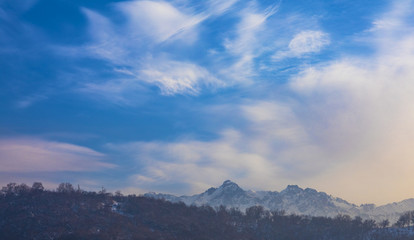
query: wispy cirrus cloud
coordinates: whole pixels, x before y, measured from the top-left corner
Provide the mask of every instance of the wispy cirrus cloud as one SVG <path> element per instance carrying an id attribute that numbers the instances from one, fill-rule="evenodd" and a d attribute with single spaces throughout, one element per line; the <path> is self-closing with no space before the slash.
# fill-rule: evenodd
<path id="1" fill-rule="evenodd" d="M 195 41 L 196 37 L 197 25 L 207 18 L 208 16 L 204 14 L 200 14 L 186 13 L 178 9 L 168 2 L 160 1 L 133 1 L 129 2 L 122 2 L 116 5 L 116 8 L 120 10 L 128 19 L 128 24 L 124 26 L 132 39 L 143 37 L 148 37 L 155 41 L 155 43 L 159 43 L 170 40 L 179 40 L 189 42 Z"/>
<path id="2" fill-rule="evenodd" d="M 240 0 L 219 1 L 221 0 L 208 0 L 207 2 L 206 0 L 207 7 L 208 5 L 207 15 L 218 16 L 225 13 L 227 11 Z"/>
<path id="3" fill-rule="evenodd" d="M 286 58 L 301 57 L 307 54 L 316 53 L 320 52 L 323 48 L 330 44 L 329 34 L 321 31 L 304 30 L 294 36 L 288 45 L 288 50 L 283 50 L 276 53 L 272 58 L 277 61 Z"/>
<path id="4" fill-rule="evenodd" d="M 48 98 L 45 94 L 35 94 L 37 95 L 33 95 L 27 96 L 16 102 L 16 107 L 19 108 L 23 109 L 31 106 L 36 103 L 40 101 L 45 100 Z"/>
<path id="5" fill-rule="evenodd" d="M 203 87 L 209 87 L 210 90 L 223 87 L 227 84 L 219 79 L 218 79 L 205 68 L 189 62 L 179 62 L 166 59 L 158 59 L 155 61 L 148 58 L 148 63 L 143 65 L 138 69 L 132 69 L 118 68 L 113 70 L 123 76 L 116 79 L 109 80 L 104 82 L 91 82 L 83 84 L 79 91 L 86 93 L 90 93 L 101 96 L 112 102 L 123 105 L 134 105 L 137 97 L 137 92 L 145 92 L 145 85 L 153 85 L 159 87 L 161 95 L 169 96 L 177 94 L 198 95 L 202 91 Z"/>
<path id="6" fill-rule="evenodd" d="M 92 93 L 96 90 L 99 95 L 109 94 L 108 99 L 123 99 L 122 94 L 136 88 L 140 84 L 152 84 L 158 87 L 163 95 L 185 94 L 198 95 L 201 90 L 201 86 L 210 86 L 217 88 L 226 85 L 206 69 L 194 62 L 183 60 L 175 60 L 167 53 L 158 53 L 157 48 L 163 48 L 163 44 L 173 44 L 177 41 L 191 45 L 198 37 L 198 26 L 206 19 L 223 13 L 237 1 L 230 1 L 225 4 L 212 1 L 207 2 L 207 9 L 200 13 L 195 13 L 190 9 L 180 9 L 168 2 L 160 1 L 131 1 L 129 2 L 121 2 L 114 5 L 114 10 L 126 18 L 126 22 L 120 25 L 115 24 L 108 18 L 94 11 L 87 9 L 83 9 L 89 20 L 89 31 L 93 41 L 84 48 L 91 56 L 109 61 L 114 67 L 114 72 L 122 75 L 117 78 L 101 83 L 94 82 L 85 84 L 81 87 L 81 91 Z M 118 85 L 113 89 L 104 87 Z"/>
<path id="7" fill-rule="evenodd" d="M 169 95 L 180 93 L 186 93 L 194 95 L 199 94 L 202 85 L 206 86 L 219 87 L 225 86 L 225 83 L 215 77 L 206 69 L 197 65 L 190 63 L 170 61 L 162 61 L 157 64 L 153 64 L 139 71 L 139 78 L 146 82 L 155 84 L 162 90 L 162 94 Z"/>
<path id="8" fill-rule="evenodd" d="M 83 48 L 79 49 L 80 48 L 62 48 L 62 53 L 71 54 L 72 56 L 89 54 L 94 57 L 106 60 L 114 63 L 121 64 L 126 64 L 128 60 L 128 55 L 130 51 L 128 50 L 129 44 L 122 38 L 115 25 L 106 17 L 96 12 L 89 9 L 83 8 L 82 11 L 87 17 L 89 21 L 89 30 L 88 32 L 92 40 L 92 43 L 87 45 Z M 71 53 L 72 50 L 75 54 Z"/>
<path id="9" fill-rule="evenodd" d="M 92 149 L 68 143 L 49 141 L 41 139 L 19 137 L 21 138 L 4 138 L 0 139 L 0 172 L 18 173 L 39 172 L 64 171 L 98 171 L 103 169 L 114 168 L 114 164 L 107 163 L 103 162 L 105 155 Z"/>
<path id="10" fill-rule="evenodd" d="M 276 20 L 269 21 L 279 10 L 281 2 L 265 7 L 255 2 L 240 3 L 236 1 L 231 1 L 224 3 L 216 1 L 208 1 L 201 5 L 198 10 L 187 5 L 174 2 L 156 1 L 130 1 L 113 4 L 113 17 L 109 14 L 103 15 L 96 11 L 84 8 L 83 12 L 89 19 L 89 32 L 92 41 L 84 46 L 78 54 L 89 56 L 107 61 L 115 73 L 119 75 L 101 82 L 84 82 L 80 88 L 82 92 L 92 93 L 96 90 L 97 95 L 109 100 L 114 98 L 118 103 L 127 101 L 117 101 L 125 96 L 119 93 L 129 92 L 138 85 L 152 85 L 158 87 L 162 95 L 173 95 L 178 94 L 198 95 L 204 92 L 230 86 L 250 84 L 259 80 L 263 69 L 273 69 L 269 66 L 264 67 L 262 62 L 268 62 L 269 53 L 276 51 L 277 47 L 275 36 L 282 28 L 275 28 L 274 24 L 290 24 L 287 22 Z M 330 42 L 327 34 L 319 31 L 303 31 L 294 37 L 289 46 L 289 53 L 298 56 L 318 51 Z M 202 32 L 209 28 L 204 22 L 214 23 L 218 16 L 230 13 L 236 17 L 234 22 L 222 33 L 211 37 L 220 42 L 223 48 L 211 49 L 199 48 L 198 44 L 205 45 L 208 40 L 200 38 Z M 101 91 L 107 86 L 115 85 L 121 83 L 116 91 Z M 114 16 L 123 17 L 123 21 L 115 21 Z M 191 55 L 202 55 L 204 51 L 207 55 L 195 57 Z M 62 47 L 62 52 L 70 53 Z M 180 74 L 174 69 L 183 70 Z M 295 21 L 304 22 L 303 18 Z M 118 89 L 124 85 L 126 89 Z M 121 72 L 117 69 L 126 69 Z"/>
<path id="11" fill-rule="evenodd" d="M 226 38 L 224 42 L 224 46 L 226 49 L 228 54 L 235 56 L 236 58 L 235 62 L 227 69 L 223 69 L 222 72 L 226 77 L 235 81 L 251 81 L 251 77 L 255 75 L 256 71 L 254 59 L 262 54 L 266 47 L 264 44 L 264 40 L 259 37 L 260 33 L 267 30 L 266 20 L 278 11 L 278 6 L 273 6 L 269 7 L 263 11 L 259 11 L 254 4 L 250 4 L 248 8 L 244 9 L 240 14 L 240 22 L 237 24 L 235 32 L 235 37 L 231 38 Z"/>

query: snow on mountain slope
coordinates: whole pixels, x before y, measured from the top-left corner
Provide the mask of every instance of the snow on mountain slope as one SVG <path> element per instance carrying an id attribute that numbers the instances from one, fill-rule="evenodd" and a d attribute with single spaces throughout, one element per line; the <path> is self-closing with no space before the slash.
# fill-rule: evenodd
<path id="1" fill-rule="evenodd" d="M 303 189 L 296 185 L 288 185 L 287 188 L 280 192 L 272 191 L 246 191 L 241 188 L 235 183 L 227 179 L 219 188 L 213 188 L 213 187 L 202 193 L 190 196 L 182 196 L 178 197 L 173 195 L 157 193 L 147 193 L 143 196 L 159 199 L 163 199 L 173 202 L 183 202 L 188 205 L 194 205 L 199 206 L 206 205 L 217 207 L 222 205 L 231 208 L 237 208 L 243 211 L 249 207 L 259 205 L 270 210 L 283 210 L 289 214 L 297 214 L 315 216 L 322 216 L 333 217 L 339 214 L 345 214 L 352 217 L 359 216 L 365 219 L 373 219 L 379 221 L 389 219 L 391 223 L 395 222 L 401 213 L 414 209 L 414 199 L 408 199 L 401 202 L 389 204 L 377 207 L 373 204 L 364 204 L 360 206 L 350 203 L 342 199 L 334 197 L 323 192 L 319 192 L 314 189 L 309 188 Z"/>

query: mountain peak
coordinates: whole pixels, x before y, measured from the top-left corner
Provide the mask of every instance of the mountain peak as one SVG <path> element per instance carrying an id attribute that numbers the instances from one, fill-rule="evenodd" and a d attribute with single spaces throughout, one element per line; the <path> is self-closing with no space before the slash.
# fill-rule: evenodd
<path id="1" fill-rule="evenodd" d="M 280 193 L 299 193 L 303 191 L 304 190 L 297 185 L 288 185 L 285 190 L 284 190 Z"/>
<path id="2" fill-rule="evenodd" d="M 215 192 L 216 188 L 212 187 L 208 189 L 205 193 L 207 193 L 209 195 L 213 194 Z"/>
<path id="3" fill-rule="evenodd" d="M 298 190 L 296 189 L 304 190 L 302 189 L 297 185 L 289 185 L 288 184 L 287 189 L 295 189 Z"/>
<path id="4" fill-rule="evenodd" d="M 227 180 L 223 182 L 222 186 L 237 185 L 238 187 L 238 185 L 230 180 Z"/>
<path id="5" fill-rule="evenodd" d="M 225 180 L 227 181 L 224 181 L 222 185 L 218 188 L 226 191 L 236 191 L 238 192 L 243 191 L 238 185 L 230 180 Z"/>
<path id="6" fill-rule="evenodd" d="M 318 192 L 318 191 L 312 188 L 306 188 L 304 191 L 308 193 L 310 193 L 317 194 Z"/>

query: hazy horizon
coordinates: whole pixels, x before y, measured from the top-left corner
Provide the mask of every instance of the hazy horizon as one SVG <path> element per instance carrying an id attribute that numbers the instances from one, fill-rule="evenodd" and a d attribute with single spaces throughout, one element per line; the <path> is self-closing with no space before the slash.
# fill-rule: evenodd
<path id="1" fill-rule="evenodd" d="M 230 178 L 246 190 L 263 190 L 280 191 L 288 185 L 312 188 L 356 204 L 371 203 L 382 205 L 414 197 L 414 147 L 414 0 L 315 1 L 219 0 L 124 1 L 116 0 L 69 1 L 51 0 L 0 0 L 0 184 L 43 182 L 46 187 L 53 188 L 62 182 L 70 182 L 89 190 L 98 190 L 102 186 L 111 191 L 120 190 L 125 193 L 165 192 L 178 195 L 199 193 Z"/>

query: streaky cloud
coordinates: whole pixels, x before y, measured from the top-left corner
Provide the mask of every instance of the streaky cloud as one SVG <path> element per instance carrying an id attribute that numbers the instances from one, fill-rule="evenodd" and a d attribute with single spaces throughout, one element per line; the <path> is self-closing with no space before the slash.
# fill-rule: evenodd
<path id="1" fill-rule="evenodd" d="M 259 11 L 254 4 L 250 4 L 248 8 L 244 9 L 240 14 L 240 21 L 237 25 L 235 31 L 235 37 L 231 38 L 226 38 L 223 44 L 226 50 L 226 54 L 232 55 L 236 57 L 234 62 L 226 69 L 221 70 L 221 74 L 234 81 L 251 83 L 253 81 L 252 77 L 257 75 L 255 65 L 255 58 L 259 57 L 263 52 L 265 48 L 263 41 L 268 39 L 262 39 L 258 37 L 259 34 L 267 30 L 266 21 L 270 17 L 277 12 L 278 8 L 277 6 L 270 7 L 263 11 Z"/>
<path id="2" fill-rule="evenodd" d="M 105 155 L 89 148 L 68 143 L 51 141 L 30 137 L 20 137 L 18 138 L 4 138 L 0 139 L 0 157 L 2 160 L 0 163 L 0 171 L 4 173 L 19 173 L 42 172 L 69 171 L 79 172 L 96 171 L 117 167 L 113 164 L 104 162 Z"/>
<path id="3" fill-rule="evenodd" d="M 210 73 L 204 68 L 194 64 L 190 63 L 170 61 L 162 61 L 142 69 L 139 72 L 139 78 L 146 82 L 153 83 L 161 88 L 161 93 L 165 95 L 170 95 L 188 93 L 186 94 L 197 95 L 201 90 L 201 86 L 223 87 L 225 84 Z"/>
<path id="4" fill-rule="evenodd" d="M 133 1 L 131 2 L 122 2 L 117 4 L 117 8 L 125 14 L 128 18 L 128 22 L 127 31 L 131 34 L 133 38 L 143 36 L 152 38 L 157 43 L 175 39 L 178 40 L 188 41 L 190 39 L 195 39 L 195 33 L 196 29 L 195 26 L 204 20 L 207 16 L 202 15 L 190 14 L 185 13 L 176 8 L 168 2 L 160 1 Z"/>

